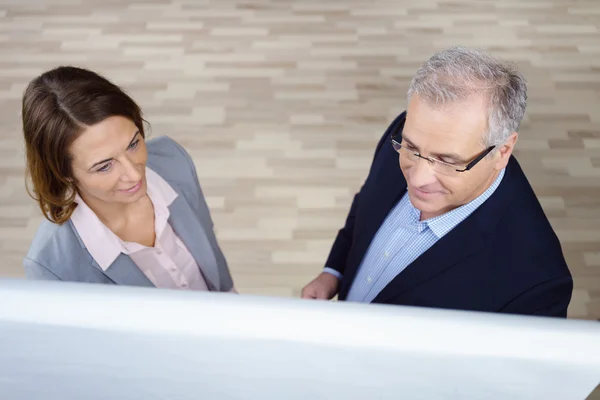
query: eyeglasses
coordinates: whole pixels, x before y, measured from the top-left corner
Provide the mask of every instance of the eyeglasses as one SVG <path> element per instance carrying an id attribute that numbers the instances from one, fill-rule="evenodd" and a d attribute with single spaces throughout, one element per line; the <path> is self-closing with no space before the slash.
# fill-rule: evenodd
<path id="1" fill-rule="evenodd" d="M 409 149 L 402 145 L 401 133 L 404 127 L 405 120 L 401 122 L 391 138 L 392 145 L 397 152 L 411 162 L 418 162 L 419 159 L 424 159 L 429 163 L 434 171 L 444 175 L 456 175 L 470 170 L 479 162 L 493 150 L 496 146 L 489 147 L 484 151 L 478 155 L 463 168 L 461 169 L 456 165 L 428 157 L 423 156 L 414 150 Z"/>

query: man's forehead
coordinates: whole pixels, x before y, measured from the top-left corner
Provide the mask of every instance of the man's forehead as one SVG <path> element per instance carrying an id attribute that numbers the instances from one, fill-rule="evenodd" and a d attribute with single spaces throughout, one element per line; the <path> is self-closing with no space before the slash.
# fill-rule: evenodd
<path id="1" fill-rule="evenodd" d="M 473 109 L 435 110 L 429 110 L 420 108 L 411 113 L 409 108 L 402 135 L 416 143 L 417 141 L 430 139 L 439 142 L 458 142 L 464 145 L 476 145 L 480 144 L 487 129 L 487 119 L 485 114 Z"/>
<path id="2" fill-rule="evenodd" d="M 450 118 L 454 120 L 469 121 L 472 123 L 487 123 L 488 105 L 486 98 L 483 94 L 476 94 L 457 101 L 445 103 L 434 103 L 421 98 L 418 94 L 412 97 L 407 109 L 407 113 L 409 120 L 412 116 L 421 117 L 424 113 L 431 119 L 435 119 L 444 120 Z"/>
<path id="3" fill-rule="evenodd" d="M 437 143 L 441 144 L 454 143 L 459 143 L 464 144 L 475 143 L 481 138 L 481 134 L 476 131 L 465 129 L 461 129 L 460 125 L 451 125 L 440 123 L 431 122 L 421 123 L 417 121 L 411 124 L 407 121 L 402 132 L 402 137 L 410 141 L 414 144 L 418 144 L 424 142 L 430 143 L 432 145 Z"/>
<path id="4" fill-rule="evenodd" d="M 402 134 L 402 138 L 405 144 L 409 144 L 425 156 L 436 156 L 450 158 L 458 162 L 468 162 L 474 154 L 480 151 L 482 146 L 482 136 L 459 131 L 446 129 L 427 126 L 428 130 L 417 124 L 413 130 L 410 125 L 405 124 Z"/>

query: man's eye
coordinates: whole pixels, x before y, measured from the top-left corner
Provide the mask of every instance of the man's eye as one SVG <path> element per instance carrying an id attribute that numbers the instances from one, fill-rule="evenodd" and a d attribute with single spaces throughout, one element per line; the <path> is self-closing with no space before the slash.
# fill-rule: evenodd
<path id="1" fill-rule="evenodd" d="M 448 159 L 440 158 L 439 160 L 447 164 L 452 165 L 454 166 L 459 164 L 456 160 L 452 159 Z"/>

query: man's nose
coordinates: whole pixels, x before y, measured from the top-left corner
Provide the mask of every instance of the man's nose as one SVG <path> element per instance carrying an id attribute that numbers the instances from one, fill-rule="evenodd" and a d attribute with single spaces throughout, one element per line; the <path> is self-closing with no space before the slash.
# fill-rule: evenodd
<path id="1" fill-rule="evenodd" d="M 432 164 L 428 159 L 418 158 L 410 169 L 409 172 L 410 180 L 410 184 L 415 187 L 421 187 L 429 185 L 434 183 L 438 180 Z"/>

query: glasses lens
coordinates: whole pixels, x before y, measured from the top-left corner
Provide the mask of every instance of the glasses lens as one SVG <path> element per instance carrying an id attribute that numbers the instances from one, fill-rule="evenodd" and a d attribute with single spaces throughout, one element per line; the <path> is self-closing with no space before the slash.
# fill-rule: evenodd
<path id="1" fill-rule="evenodd" d="M 459 173 L 457 171 L 458 167 L 438 162 L 433 162 L 432 167 L 434 171 L 443 175 L 455 175 Z"/>
<path id="2" fill-rule="evenodd" d="M 414 151 L 409 150 L 399 144 L 397 144 L 398 150 L 397 150 L 403 158 L 407 159 L 411 161 L 415 161 L 418 160 L 418 156 L 416 155 Z M 394 147 L 396 148 L 396 144 Z"/>
<path id="3" fill-rule="evenodd" d="M 424 157 L 423 162 L 428 162 L 434 171 L 443 175 L 454 175 L 458 174 L 457 168 L 459 167 L 455 166 L 446 164 L 433 160 L 425 159 Z M 420 157 L 416 153 L 415 151 L 408 150 L 395 140 L 392 140 L 392 144 L 395 150 L 400 153 L 403 158 L 412 162 L 418 162 Z"/>

